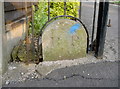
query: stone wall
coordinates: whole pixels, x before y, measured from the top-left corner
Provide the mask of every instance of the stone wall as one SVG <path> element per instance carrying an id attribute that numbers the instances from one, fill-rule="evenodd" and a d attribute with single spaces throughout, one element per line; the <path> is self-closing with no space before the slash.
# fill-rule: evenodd
<path id="1" fill-rule="evenodd" d="M 3 20 L 4 16 L 4 12 L 3 14 L 4 8 L 4 3 L 0 2 L 0 75 L 2 75 L 5 71 L 7 68 L 7 58 L 8 58 L 6 54 L 7 50 L 7 45 L 6 47 L 7 43 L 5 42 L 7 42 L 6 33 L 5 35 L 5 31 L 4 18 Z"/>
<path id="2" fill-rule="evenodd" d="M 4 8 L 4 4 L 6 3 L 0 2 L 0 75 L 1 75 L 5 73 L 7 69 L 8 61 L 10 60 L 11 56 L 12 49 L 20 42 L 18 41 L 25 39 L 26 27 L 26 22 L 25 17 L 19 18 L 9 23 L 8 23 L 5 22 L 7 18 L 4 12 L 5 11 Z M 9 17 L 10 18 L 13 16 Z M 6 25 L 4 24 L 6 23 Z M 29 16 L 30 18 L 30 15 Z M 3 19 L 4 18 L 6 19 Z"/>
<path id="3" fill-rule="evenodd" d="M 26 32 L 26 25 L 24 20 L 21 21 L 20 19 L 19 21 L 16 22 L 13 22 L 14 23 L 8 24 L 6 25 L 6 30 L 2 30 L 1 35 L 0 35 L 0 57 L 2 58 L 0 59 L 0 63 L 2 63 L 1 61 L 5 60 L 4 61 L 7 61 L 6 65 L 4 65 L 4 62 L 3 65 L 2 64 L 0 64 L 0 68 L 2 72 L 2 66 L 4 70 L 4 66 L 7 66 L 7 64 L 11 57 L 10 56 L 11 56 L 12 49 L 14 48 L 14 46 L 16 46 L 19 43 L 20 40 L 23 40 L 25 38 L 25 32 Z M 6 37 L 6 39 L 3 39 L 3 36 Z M 2 56 L 5 56 L 6 58 L 3 57 Z M 7 69 L 5 68 L 5 70 Z M 6 51 L 4 52 L 4 51 Z M 7 31 L 7 32 L 6 32 Z M 5 50 L 6 49 L 6 50 Z"/>
<path id="4" fill-rule="evenodd" d="M 8 24 L 6 25 L 6 29 L 7 33 L 6 31 L 7 43 L 7 48 L 8 62 L 10 59 L 11 53 L 14 47 L 15 46 L 20 42 L 18 41 L 25 39 L 26 27 L 25 19 L 23 19 L 25 18 L 21 19 L 17 21 L 10 24 Z"/>

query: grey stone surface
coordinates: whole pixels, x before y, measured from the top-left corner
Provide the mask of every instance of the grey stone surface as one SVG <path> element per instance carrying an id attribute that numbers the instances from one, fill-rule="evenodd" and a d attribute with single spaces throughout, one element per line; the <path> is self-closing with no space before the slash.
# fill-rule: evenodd
<path id="1" fill-rule="evenodd" d="M 56 20 L 48 25 L 45 29 L 42 35 L 42 45 L 43 55 L 43 59 L 44 61 L 59 60 L 72 59 L 85 57 L 86 56 L 87 44 L 87 34 L 85 29 L 82 24 L 73 20 L 65 19 L 58 19 L 60 20 Z"/>
<path id="2" fill-rule="evenodd" d="M 4 3 L 0 1 L 0 88 L 2 85 L 2 74 L 5 73 L 6 69 L 7 71 L 7 58 L 6 51 L 7 53 L 6 44 L 7 46 L 6 40 L 5 29 L 4 18 L 3 20 L 4 16 Z"/>
<path id="3" fill-rule="evenodd" d="M 7 67 L 7 54 L 6 56 L 7 48 L 6 50 L 7 45 L 6 38 L 7 40 L 5 32 L 5 28 L 4 19 L 3 20 L 4 16 L 4 3 L 2 2 L 0 2 L 0 75 L 1 75 L 6 71 Z"/>
<path id="4" fill-rule="evenodd" d="M 21 19 L 6 25 L 6 29 L 7 33 L 6 32 L 7 40 L 7 47 L 6 45 L 7 49 L 8 61 L 9 61 L 11 57 L 11 53 L 14 47 L 19 44 L 20 40 L 24 40 L 25 38 L 26 33 L 25 35 L 26 31 L 26 26 L 25 19 L 23 18 Z M 22 20 L 24 21 L 21 21 Z"/>
<path id="5" fill-rule="evenodd" d="M 48 75 L 44 78 L 40 79 L 32 80 L 21 83 L 12 83 L 8 85 L 4 85 L 4 87 L 12 87 L 10 86 L 15 87 L 118 87 L 118 63 L 120 62 L 97 62 L 99 63 L 94 63 L 83 65 L 78 65 L 70 67 L 60 69 L 53 71 Z"/>
<path id="6" fill-rule="evenodd" d="M 75 66 L 68 68 L 63 68 L 59 70 L 53 71 L 53 73 L 49 74 L 48 77 L 51 78 L 58 80 L 64 77 L 65 76 L 71 76 L 72 73 L 74 77 L 75 74 L 76 76 L 80 74 L 81 77 L 87 78 L 90 79 L 88 78 L 95 79 L 100 79 L 104 78 L 108 79 L 112 78 L 110 79 L 116 79 L 117 81 L 118 77 L 118 63 L 103 62 L 99 62 L 97 63 L 87 64 L 85 65 Z M 108 71 L 109 73 L 106 72 Z"/>
<path id="7" fill-rule="evenodd" d="M 90 56 L 88 56 L 82 59 L 69 60 L 53 62 L 44 62 L 39 64 L 37 68 L 45 68 L 40 66 L 44 66 L 48 67 L 53 65 L 54 64 L 59 65 L 58 69 L 59 68 L 61 68 L 63 69 L 56 70 L 52 72 L 43 79 L 42 78 L 33 80 L 27 80 L 27 82 L 18 83 L 16 82 L 10 83 L 10 85 L 3 85 L 6 86 L 19 86 L 36 86 L 40 87 L 44 86 L 47 87 L 47 86 L 51 87 L 58 86 L 78 86 L 82 87 L 91 86 L 101 86 L 99 87 L 105 86 L 103 87 L 107 86 L 109 87 L 118 86 L 118 64 L 117 60 L 119 60 L 118 57 L 118 13 L 120 9 L 118 9 L 118 6 L 116 6 L 110 5 L 109 18 L 112 19 L 112 27 L 108 28 L 107 33 L 105 46 L 105 50 L 103 59 L 97 59 Z M 93 9 L 90 3 L 88 6 L 87 3 L 84 3 L 84 8 L 88 9 L 89 12 L 87 13 L 91 14 L 92 12 L 91 10 Z M 112 61 L 110 62 L 104 62 L 106 61 Z M 64 68 L 62 67 L 66 67 L 67 64 L 67 68 Z M 39 73 L 41 70 L 42 69 L 39 69 Z M 71 68 L 70 65 L 73 65 Z M 79 74 L 82 75 L 83 76 L 78 76 L 80 75 Z M 86 19 L 88 19 L 87 17 Z M 15 73 L 14 71 L 13 73 Z M 91 63 L 93 64 L 90 64 Z M 54 67 L 53 68 L 54 70 Z M 68 72 L 70 73 L 67 73 Z"/>
<path id="8" fill-rule="evenodd" d="M 4 12 L 3 14 L 4 9 L 2 3 L 4 2 L 0 2 L 1 6 L 0 4 L 0 21 L 1 19 L 0 24 L 0 62 L 1 64 L 2 62 L 1 60 L 5 60 L 3 62 L 3 65 L 0 64 L 0 70 L 1 68 L 1 67 L 5 69 L 7 69 L 7 65 L 9 60 L 10 60 L 11 57 L 10 57 L 12 49 L 15 47 L 13 46 L 16 46 L 21 39 L 22 41 L 25 37 L 26 28 L 25 30 L 26 26 L 25 28 L 26 25 L 24 20 L 25 20 L 23 17 L 23 21 L 17 20 L 9 24 L 6 24 L 6 27 L 4 24 L 4 18 L 3 20 L 4 16 Z M 1 58 L 3 54 L 3 58 L 1 59 Z M 0 71 L 1 73 L 1 69 Z"/>

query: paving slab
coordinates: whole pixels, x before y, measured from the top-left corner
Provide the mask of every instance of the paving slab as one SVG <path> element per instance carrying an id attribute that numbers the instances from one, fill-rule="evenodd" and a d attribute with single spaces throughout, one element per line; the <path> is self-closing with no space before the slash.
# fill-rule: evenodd
<path id="1" fill-rule="evenodd" d="M 33 79 L 33 80 L 20 83 L 12 83 L 8 85 L 4 85 L 4 87 L 118 87 L 118 80 L 120 80 L 118 77 L 118 63 L 120 63 L 120 62 L 97 62 L 99 63 L 94 63 L 83 65 L 78 65 L 65 68 L 59 69 L 53 71 L 45 77 L 43 78 L 37 79 Z"/>

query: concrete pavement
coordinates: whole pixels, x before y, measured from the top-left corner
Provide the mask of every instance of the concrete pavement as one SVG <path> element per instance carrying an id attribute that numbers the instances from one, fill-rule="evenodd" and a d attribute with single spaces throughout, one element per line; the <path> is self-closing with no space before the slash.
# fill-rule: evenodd
<path id="1" fill-rule="evenodd" d="M 112 27 L 108 28 L 107 33 L 105 47 L 104 58 L 106 58 L 106 60 L 113 60 L 113 62 L 102 62 L 83 64 L 73 66 L 59 69 L 53 71 L 49 74 L 43 78 L 35 79 L 31 80 L 27 80 L 27 81 L 22 83 L 18 83 L 14 82 L 9 84 L 10 85 L 4 85 L 4 87 L 118 87 L 118 63 L 120 63 L 116 60 L 118 60 L 118 7 L 111 5 L 110 4 L 109 18 L 110 18 L 112 22 L 111 23 Z M 89 3 L 84 3 L 84 10 L 88 10 L 84 12 L 84 17 L 85 15 L 84 21 L 88 27 L 89 28 L 90 28 L 92 21 L 91 23 L 91 18 L 90 14 L 92 14 L 93 9 L 90 3 L 89 5 L 89 9 L 87 5 Z"/>
<path id="2" fill-rule="evenodd" d="M 109 27 L 107 28 L 106 39 L 105 44 L 104 57 L 106 57 L 106 59 L 118 59 L 118 12 L 120 12 L 120 6 L 117 6 L 113 4 L 110 4 L 109 9 L 109 14 L 108 19 L 111 19 L 111 27 Z M 90 41 L 91 41 L 92 28 L 93 14 L 94 10 L 93 12 L 94 3 L 92 2 L 83 2 L 82 5 L 82 17 L 81 19 L 85 24 L 87 28 L 89 33 Z M 94 39 L 96 38 L 97 26 L 97 21 L 99 4 L 97 2 L 96 21 L 95 26 L 95 30 Z"/>
<path id="3" fill-rule="evenodd" d="M 94 63 L 83 65 L 78 65 L 70 67 L 64 68 L 63 68 L 56 70 L 53 71 L 44 78 L 42 78 L 40 79 L 27 81 L 23 83 L 19 83 L 15 84 L 16 83 L 12 83 L 9 85 L 4 85 L 4 87 L 118 87 L 118 63 L 120 62 L 97 62 L 99 63 Z"/>

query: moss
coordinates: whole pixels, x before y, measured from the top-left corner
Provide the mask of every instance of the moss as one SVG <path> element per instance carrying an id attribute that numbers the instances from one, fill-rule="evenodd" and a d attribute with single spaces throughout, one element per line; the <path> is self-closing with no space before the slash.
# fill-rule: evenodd
<path id="1" fill-rule="evenodd" d="M 19 47 L 20 46 L 15 46 L 11 54 L 12 58 L 12 62 L 13 61 L 17 59 L 17 55 Z"/>
<path id="2" fill-rule="evenodd" d="M 28 55 L 27 53 L 26 46 L 24 42 L 20 42 L 22 43 L 18 45 L 13 49 L 12 53 L 11 57 L 12 56 L 13 61 L 29 62 L 34 61 L 35 61 L 39 59 L 37 55 L 37 53 L 35 53 L 33 54 L 32 50 L 29 50 Z M 29 44 L 29 48 L 30 46 L 32 44 Z M 18 61 L 18 59 L 19 59 L 19 60 Z"/>

